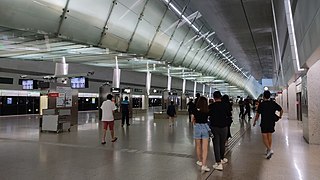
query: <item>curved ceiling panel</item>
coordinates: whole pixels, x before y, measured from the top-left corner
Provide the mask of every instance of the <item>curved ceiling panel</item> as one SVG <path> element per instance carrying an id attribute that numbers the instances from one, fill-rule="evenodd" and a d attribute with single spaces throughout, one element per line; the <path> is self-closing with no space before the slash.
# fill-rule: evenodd
<path id="1" fill-rule="evenodd" d="M 107 0 L 98 0 L 93 2 L 89 2 L 85 0 L 59 0 L 55 1 L 43 0 L 2 0 L 0 10 L 0 25 L 12 28 L 23 29 L 44 34 L 58 34 L 58 37 L 68 41 L 86 44 L 106 48 L 120 52 L 129 53 L 137 57 L 145 57 L 160 61 L 164 61 L 171 66 L 179 66 L 198 71 L 199 75 L 196 76 L 195 81 L 203 75 L 217 77 L 223 79 L 231 85 L 235 85 L 245 90 L 255 97 L 254 92 L 260 90 L 261 87 L 256 85 L 235 63 L 234 59 L 215 34 L 211 27 L 206 24 L 202 16 L 198 11 L 193 11 L 189 6 L 183 14 L 181 9 L 185 8 L 185 4 L 181 4 L 176 7 L 167 0 L 117 0 L 113 1 Z M 71 52 L 66 50 L 65 53 L 79 53 L 73 51 Z M 94 63 L 93 59 L 93 64 L 99 65 L 99 60 Z M 251 86 L 244 85 L 248 83 L 255 84 Z"/>

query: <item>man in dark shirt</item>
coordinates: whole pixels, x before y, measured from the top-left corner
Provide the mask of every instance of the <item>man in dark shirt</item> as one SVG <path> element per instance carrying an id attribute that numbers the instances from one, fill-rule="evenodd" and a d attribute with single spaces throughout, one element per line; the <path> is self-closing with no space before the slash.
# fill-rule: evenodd
<path id="1" fill-rule="evenodd" d="M 213 166 L 214 169 L 219 170 L 223 170 L 223 168 L 222 164 L 227 163 L 228 159 L 224 158 L 225 150 L 225 144 L 227 136 L 227 132 L 228 120 L 227 122 L 228 110 L 229 110 L 226 104 L 221 101 L 221 99 L 222 95 L 221 95 L 220 91 L 215 91 L 213 94 L 214 100 L 215 102 L 210 105 L 209 113 L 210 127 L 212 129 L 214 136 L 213 140 L 214 148 L 214 153 L 216 162 Z"/>
<path id="2" fill-rule="evenodd" d="M 193 104 L 193 99 L 190 99 L 188 103 L 187 103 L 189 115 L 189 122 L 191 122 L 191 118 L 193 113 L 196 109 L 196 107 L 194 103 Z"/>
<path id="3" fill-rule="evenodd" d="M 200 97 L 200 93 L 196 93 L 195 103 L 194 101 L 195 106 L 196 106 L 198 101 Z"/>
<path id="4" fill-rule="evenodd" d="M 248 119 L 249 121 L 252 117 L 251 116 L 251 106 L 250 108 L 251 100 L 249 96 L 244 100 L 245 112 L 242 119 L 243 119 L 246 117 L 244 116 L 248 114 Z"/>
<path id="5" fill-rule="evenodd" d="M 129 121 L 129 103 L 127 95 L 124 100 L 121 103 L 121 107 L 120 109 L 122 113 L 122 128 L 124 125 L 126 119 L 126 125 L 129 126 L 130 126 Z"/>
<path id="6" fill-rule="evenodd" d="M 242 97 L 241 97 L 238 103 L 239 103 L 240 113 L 239 114 L 239 118 L 244 119 L 244 102 Z"/>
<path id="7" fill-rule="evenodd" d="M 266 150 L 266 158 L 269 159 L 271 158 L 274 152 L 273 153 L 272 146 L 272 133 L 275 132 L 275 122 L 282 118 L 283 111 L 280 105 L 279 105 L 275 102 L 270 100 L 270 95 L 271 95 L 270 91 L 265 91 L 264 94 L 264 101 L 259 104 L 255 118 L 253 125 L 254 127 L 261 113 L 261 123 L 260 123 L 263 141 L 263 142 L 267 149 Z M 277 111 L 281 112 L 279 116 L 275 114 L 276 112 Z"/>

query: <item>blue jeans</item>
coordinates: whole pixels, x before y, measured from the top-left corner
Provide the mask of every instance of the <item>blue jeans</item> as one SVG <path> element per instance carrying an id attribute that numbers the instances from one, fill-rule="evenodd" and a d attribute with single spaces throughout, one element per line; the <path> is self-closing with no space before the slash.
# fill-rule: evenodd
<path id="1" fill-rule="evenodd" d="M 205 124 L 196 123 L 194 126 L 194 139 L 207 139 L 209 138 L 209 134 L 208 132 L 210 129 L 208 125 L 209 124 L 203 123 Z"/>

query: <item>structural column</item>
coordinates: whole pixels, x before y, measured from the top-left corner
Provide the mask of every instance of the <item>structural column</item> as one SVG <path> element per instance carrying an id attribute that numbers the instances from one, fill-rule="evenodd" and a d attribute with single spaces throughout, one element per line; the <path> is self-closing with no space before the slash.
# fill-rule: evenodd
<path id="1" fill-rule="evenodd" d="M 307 77 L 308 105 L 308 117 L 305 123 L 306 123 L 307 128 L 303 128 L 305 138 L 309 141 L 310 144 L 320 144 L 320 113 L 319 109 L 320 105 L 320 98 L 319 94 L 320 84 L 319 80 L 320 74 L 320 62 L 319 60 L 312 66 L 311 66 L 307 73 Z"/>
<path id="2" fill-rule="evenodd" d="M 194 90 L 193 97 L 195 98 L 196 97 L 197 83 L 198 82 L 194 81 Z"/>
<path id="3" fill-rule="evenodd" d="M 186 109 L 187 109 L 187 99 L 185 93 L 186 83 L 186 79 L 183 79 L 182 89 L 181 102 L 181 110 Z"/>
<path id="4" fill-rule="evenodd" d="M 118 63 L 117 56 L 115 56 L 116 64 L 116 66 L 113 72 L 113 82 L 112 86 L 115 88 L 120 88 L 120 77 L 121 71 L 118 66 Z"/>
<path id="5" fill-rule="evenodd" d="M 167 85 L 167 89 L 170 93 L 171 89 L 171 80 L 170 69 L 168 69 L 168 78 Z"/>
<path id="6" fill-rule="evenodd" d="M 297 120 L 297 112 L 296 95 L 296 87 L 295 83 L 291 83 L 288 88 L 288 119 L 291 120 Z"/>
<path id="7" fill-rule="evenodd" d="M 287 89 L 284 89 L 283 91 L 282 102 L 282 106 L 284 113 L 288 113 L 288 106 L 287 108 L 288 98 L 287 100 L 288 94 L 287 96 L 288 92 Z"/>
<path id="8" fill-rule="evenodd" d="M 151 86 L 151 76 L 152 78 L 151 73 L 149 70 L 149 68 L 146 75 L 146 92 L 144 97 L 144 101 L 142 109 L 147 109 L 149 106 L 149 98 Z"/>
<path id="9" fill-rule="evenodd" d="M 205 93 L 205 84 L 203 84 L 203 90 L 202 94 L 204 97 Z"/>

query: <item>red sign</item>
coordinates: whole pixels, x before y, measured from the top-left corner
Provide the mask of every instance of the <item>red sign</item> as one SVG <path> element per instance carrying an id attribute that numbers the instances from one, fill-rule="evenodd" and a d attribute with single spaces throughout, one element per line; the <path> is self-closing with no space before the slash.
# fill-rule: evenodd
<path id="1" fill-rule="evenodd" d="M 282 91 L 278 91 L 280 92 L 277 92 L 277 94 L 282 94 Z"/>
<path id="2" fill-rule="evenodd" d="M 59 93 L 50 93 L 49 92 L 48 97 L 59 97 Z"/>

